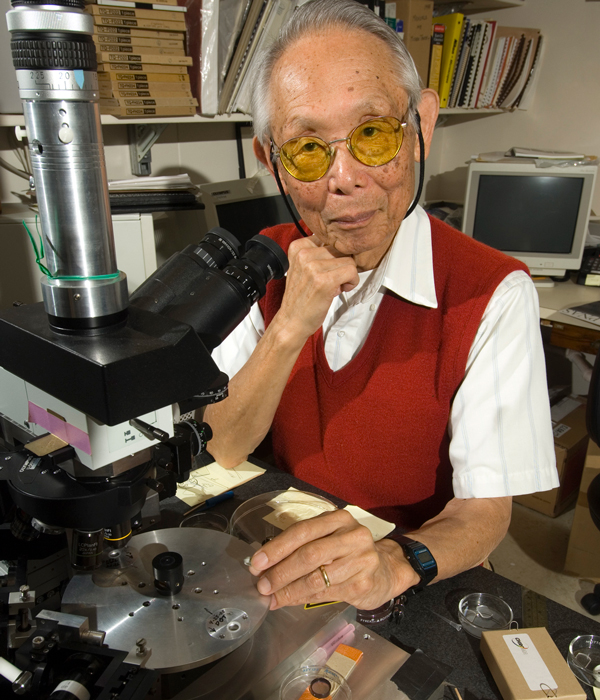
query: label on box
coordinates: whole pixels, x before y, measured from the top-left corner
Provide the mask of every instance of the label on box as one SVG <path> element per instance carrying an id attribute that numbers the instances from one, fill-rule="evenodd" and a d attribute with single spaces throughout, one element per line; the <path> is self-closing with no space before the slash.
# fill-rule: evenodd
<path id="1" fill-rule="evenodd" d="M 562 436 L 570 430 L 571 430 L 570 426 L 561 423 L 555 424 L 553 422 L 553 434 L 555 439 Z"/>
<path id="2" fill-rule="evenodd" d="M 517 634 L 505 635 L 503 637 L 525 680 L 531 690 L 539 690 L 548 687 L 552 689 L 557 689 L 558 687 L 546 664 L 528 634 L 522 632 Z"/>

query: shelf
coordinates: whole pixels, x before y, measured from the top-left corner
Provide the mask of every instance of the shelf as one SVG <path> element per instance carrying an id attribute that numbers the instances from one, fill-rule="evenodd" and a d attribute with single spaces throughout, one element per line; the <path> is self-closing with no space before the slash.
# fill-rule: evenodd
<path id="1" fill-rule="evenodd" d="M 109 115 L 101 115 L 101 123 L 105 125 L 151 124 L 157 124 L 161 123 L 165 124 L 182 123 L 189 124 L 232 123 L 247 122 L 251 121 L 251 117 L 244 114 L 232 114 L 230 115 L 217 115 L 213 117 L 206 117 L 197 115 L 193 116 L 171 117 L 151 117 L 144 119 L 122 119 Z M 6 127 L 25 126 L 24 114 L 0 114 L 0 127 Z"/>
<path id="2" fill-rule="evenodd" d="M 446 5 L 451 5 L 457 10 L 467 14 L 482 12 L 486 12 L 509 8 L 522 7 L 525 5 L 525 0 L 434 0 L 434 5 L 437 10 L 442 9 Z"/>
<path id="3" fill-rule="evenodd" d="M 229 115 L 217 115 L 213 117 L 196 116 L 170 117 L 155 117 L 143 119 L 121 119 L 108 115 L 101 115 L 102 125 L 154 124 L 196 124 L 229 123 L 251 122 L 251 116 L 243 114 L 231 114 Z M 506 111 L 501 109 L 488 109 L 444 108 L 440 110 L 440 116 L 460 115 L 465 116 L 478 116 L 502 113 Z M 25 126 L 23 114 L 0 114 L 0 127 L 6 127 Z"/>

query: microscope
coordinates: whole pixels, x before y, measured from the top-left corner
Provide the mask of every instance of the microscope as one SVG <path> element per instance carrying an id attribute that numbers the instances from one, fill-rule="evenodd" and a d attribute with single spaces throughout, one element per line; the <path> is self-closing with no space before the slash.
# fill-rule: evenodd
<path id="1" fill-rule="evenodd" d="M 207 533 L 201 545 L 184 529 L 141 532 L 146 502 L 174 495 L 177 484 L 185 481 L 211 436 L 209 426 L 192 418 L 197 408 L 226 398 L 228 377 L 219 370 L 210 355 L 265 293 L 268 282 L 285 274 L 288 264 L 285 254 L 271 239 L 259 235 L 249 241 L 244 252 L 233 234 L 219 228 L 174 256 L 128 297 L 126 275 L 117 268 L 102 138 L 92 16 L 84 12 L 84 0 L 14 0 L 6 18 L 25 119 L 45 258 L 42 279 L 43 303 L 19 306 L 0 312 L 0 513 L 11 530 L 0 530 L 1 561 L 21 561 L 38 540 L 68 542 L 72 579 L 61 589 L 62 611 L 44 609 L 24 578 L 23 570 L 0 570 L 0 581 L 8 582 L 1 597 L 0 695 L 12 692 L 31 698 L 116 698 L 175 697 L 178 689 L 167 690 L 167 675 L 209 665 L 240 647 L 264 620 L 269 604 L 258 594 L 243 561 L 253 550 L 223 533 Z"/>

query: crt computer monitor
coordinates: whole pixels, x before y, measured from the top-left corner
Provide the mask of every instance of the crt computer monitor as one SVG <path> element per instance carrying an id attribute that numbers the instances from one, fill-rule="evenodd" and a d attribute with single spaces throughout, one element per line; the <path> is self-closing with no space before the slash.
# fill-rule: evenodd
<path id="1" fill-rule="evenodd" d="M 510 160 L 493 163 L 472 162 L 469 166 L 462 230 L 468 235 L 479 241 L 513 256 L 526 264 L 533 276 L 564 276 L 568 270 L 579 270 L 585 243 L 597 170 L 597 166 L 537 167 L 532 161 L 520 162 Z"/>
<path id="2" fill-rule="evenodd" d="M 274 180 L 270 175 L 201 185 L 202 201 L 205 206 L 203 213 L 207 231 L 216 226 L 220 226 L 233 234 L 243 244 L 252 237 L 268 227 L 283 223 L 291 223 L 292 219 Z M 295 215 L 300 218 L 294 207 Z M 288 195 L 288 202 L 292 202 Z"/>

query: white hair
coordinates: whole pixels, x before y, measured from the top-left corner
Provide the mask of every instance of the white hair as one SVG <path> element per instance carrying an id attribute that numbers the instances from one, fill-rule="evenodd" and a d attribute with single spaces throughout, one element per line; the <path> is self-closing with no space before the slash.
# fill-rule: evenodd
<path id="1" fill-rule="evenodd" d="M 271 77 L 276 62 L 290 46 L 306 35 L 332 28 L 342 28 L 367 32 L 383 41 L 390 49 L 393 59 L 393 64 L 399 83 L 408 95 L 408 121 L 415 126 L 415 114 L 421 97 L 421 83 L 413 60 L 399 36 L 390 26 L 367 7 L 354 0 L 311 0 L 299 7 L 282 28 L 278 39 L 265 50 L 260 57 L 253 79 L 251 112 L 253 117 L 254 133 L 262 143 L 270 137 L 270 111 L 271 107 L 270 90 Z"/>

